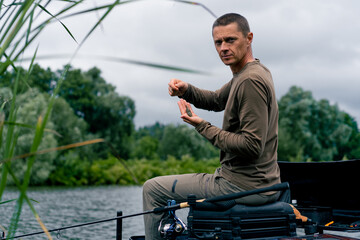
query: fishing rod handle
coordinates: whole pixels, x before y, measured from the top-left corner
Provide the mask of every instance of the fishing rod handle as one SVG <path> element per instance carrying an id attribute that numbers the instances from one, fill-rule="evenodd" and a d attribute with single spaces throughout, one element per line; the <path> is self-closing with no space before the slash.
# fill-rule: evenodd
<path id="1" fill-rule="evenodd" d="M 188 202 L 184 202 L 179 204 L 180 206 L 180 208 L 186 208 L 190 207 L 190 206 Z M 207 199 L 198 199 L 200 200 L 196 200 L 196 202 L 201 203 L 199 202 L 203 202 Z"/>

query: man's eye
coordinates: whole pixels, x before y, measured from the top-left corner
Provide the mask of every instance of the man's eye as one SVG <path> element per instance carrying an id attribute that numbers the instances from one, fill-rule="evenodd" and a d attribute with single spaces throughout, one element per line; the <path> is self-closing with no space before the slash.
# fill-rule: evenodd
<path id="1" fill-rule="evenodd" d="M 233 38 L 227 38 L 226 41 L 228 43 L 232 43 L 237 39 Z"/>

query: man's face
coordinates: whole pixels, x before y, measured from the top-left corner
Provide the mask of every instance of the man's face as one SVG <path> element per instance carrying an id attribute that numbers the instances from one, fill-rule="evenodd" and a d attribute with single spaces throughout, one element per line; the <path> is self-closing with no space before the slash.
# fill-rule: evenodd
<path id="1" fill-rule="evenodd" d="M 216 49 L 220 57 L 224 64 L 230 66 L 232 69 L 238 67 L 242 67 L 246 61 L 250 50 L 251 54 L 251 44 L 253 36 L 251 32 L 245 37 L 244 37 L 243 33 L 239 31 L 237 23 L 232 23 L 225 26 L 220 26 L 214 27 L 213 32 L 213 37 Z"/>

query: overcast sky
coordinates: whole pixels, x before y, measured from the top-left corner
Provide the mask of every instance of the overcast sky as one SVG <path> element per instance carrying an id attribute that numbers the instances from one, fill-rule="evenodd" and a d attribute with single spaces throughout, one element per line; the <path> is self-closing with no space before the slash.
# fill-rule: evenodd
<path id="1" fill-rule="evenodd" d="M 167 84 L 171 78 L 178 78 L 202 88 L 216 90 L 232 78 L 231 70 L 220 61 L 213 45 L 211 28 L 215 18 L 203 8 L 199 6 L 164 0 L 146 0 L 117 6 L 105 20 L 100 28 L 94 32 L 81 48 L 78 57 L 71 63 L 74 67 L 86 70 L 94 66 L 100 68 L 106 81 L 116 86 L 117 93 L 131 97 L 135 102 L 137 113 L 135 119 L 136 127 L 153 124 L 157 121 L 163 123 L 182 123 L 176 102 L 179 99 L 170 97 L 167 92 Z M 270 69 L 273 75 L 278 100 L 294 85 L 310 90 L 316 99 L 326 98 L 354 117 L 360 124 L 360 93 L 360 0 L 354 0 L 241 0 L 198 0 L 218 16 L 231 12 L 240 13 L 248 19 L 251 30 L 254 34 L 253 49 L 254 56 Z M 46 29 L 38 40 L 39 46 L 38 55 L 61 54 L 72 54 L 77 46 L 58 22 Z M 108 56 L 175 66 L 204 71 L 207 75 L 194 74 L 163 70 L 123 63 L 104 61 L 94 56 Z M 99 12 L 68 19 L 63 21 L 79 42 L 102 14 Z M 199 110 L 197 114 L 221 128 L 223 113 L 216 113 Z M 55 70 L 68 63 L 69 57 L 55 60 L 39 60 L 40 65 Z M 100 0 L 96 1 L 86 0 L 87 7 L 100 6 L 108 1 Z"/>

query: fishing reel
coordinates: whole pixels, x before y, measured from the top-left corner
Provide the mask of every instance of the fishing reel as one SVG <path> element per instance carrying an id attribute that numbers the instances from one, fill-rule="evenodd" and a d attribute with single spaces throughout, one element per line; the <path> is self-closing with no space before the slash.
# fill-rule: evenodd
<path id="1" fill-rule="evenodd" d="M 175 215 L 175 211 L 174 210 L 170 210 L 167 217 L 163 218 L 160 223 L 158 230 L 160 234 L 163 239 L 172 240 L 176 239 L 176 237 L 181 235 L 186 229 L 186 226 L 184 222 Z M 168 200 L 167 205 L 171 206 L 176 204 L 175 200 Z"/>

